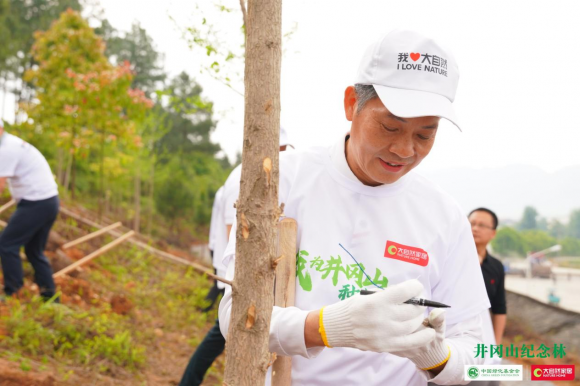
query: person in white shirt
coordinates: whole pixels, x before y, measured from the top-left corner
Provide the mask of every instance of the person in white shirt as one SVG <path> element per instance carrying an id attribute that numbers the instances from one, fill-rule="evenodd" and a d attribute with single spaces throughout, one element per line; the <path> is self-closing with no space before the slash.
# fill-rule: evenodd
<path id="1" fill-rule="evenodd" d="M 241 165 L 238 165 L 230 174 L 224 184 L 216 194 L 213 207 L 210 229 L 210 243 L 213 237 L 213 263 L 217 276 L 226 277 L 225 268 L 222 262 L 228 239 L 235 217 L 235 203 L 239 195 L 241 172 Z M 220 331 L 219 317 L 215 324 L 207 334 L 190 359 L 180 382 L 179 386 L 197 386 L 201 384 L 208 369 L 225 348 L 225 340 Z M 281 126 L 280 131 L 280 152 L 286 151 L 287 146 L 293 147 L 290 143 L 287 131 Z M 222 289 L 226 287 L 224 283 L 216 281 L 218 289 Z"/>
<path id="2" fill-rule="evenodd" d="M 396 30 L 384 36 L 368 48 L 361 62 L 354 86 L 347 87 L 344 97 L 345 116 L 351 123 L 351 132 L 340 137 L 334 146 L 281 156 L 279 195 L 286 216 L 297 220 L 297 281 L 294 307 L 274 308 L 270 324 L 269 350 L 281 356 L 292 356 L 292 384 L 313 386 L 348 385 L 414 385 L 467 383 L 464 379 L 464 365 L 482 364 L 482 358 L 474 358 L 474 350 L 481 341 L 481 312 L 489 307 L 469 223 L 456 202 L 427 179 L 412 171 L 429 153 L 434 143 L 440 117 L 457 124 L 452 105 L 459 77 L 457 65 L 451 53 L 433 40 L 411 31 Z M 235 336 L 237 326 L 230 326 L 232 299 L 231 289 L 227 287 L 219 309 L 222 335 Z M 228 279 L 234 280 L 235 264 L 235 225 L 224 255 Z M 403 303 L 413 297 L 422 297 L 452 306 L 444 312 Z M 360 296 L 361 290 L 374 290 L 375 294 Z"/>
<path id="3" fill-rule="evenodd" d="M 7 296 L 14 296 L 23 285 L 23 270 L 19 250 L 24 245 L 25 253 L 35 272 L 35 281 L 43 298 L 48 299 L 55 295 L 55 286 L 52 276 L 53 272 L 50 263 L 44 254 L 44 248 L 48 239 L 50 230 L 57 216 L 59 208 L 58 190 L 49 165 L 44 157 L 36 148 L 17 137 L 4 131 L 0 124 L 0 192 L 2 192 L 7 181 L 12 197 L 17 203 L 17 208 L 0 235 L 0 255 L 4 279 L 4 290 Z"/>
<path id="4" fill-rule="evenodd" d="M 210 223 L 208 246 L 212 260 L 212 264 L 214 268 L 214 271 L 218 276 L 225 277 L 225 269 L 223 269 L 222 256 L 218 257 L 214 252 L 216 245 L 216 240 L 218 237 L 217 233 L 219 233 L 218 227 L 223 229 L 223 201 L 222 197 L 224 188 L 222 185 L 215 194 Z M 224 284 L 214 279 L 214 284 L 206 296 L 206 300 L 210 302 L 208 306 L 201 311 L 203 312 L 208 312 L 212 309 L 220 294 L 223 294 L 224 290 Z"/>

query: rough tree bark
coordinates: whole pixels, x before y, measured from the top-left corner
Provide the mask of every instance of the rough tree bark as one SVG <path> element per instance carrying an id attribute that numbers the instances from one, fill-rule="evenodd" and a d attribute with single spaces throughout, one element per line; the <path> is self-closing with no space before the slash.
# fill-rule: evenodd
<path id="1" fill-rule="evenodd" d="M 227 343 L 226 367 L 224 385 L 241 385 L 255 386 L 264 384 L 267 370 L 273 359 L 268 348 L 269 327 L 274 300 L 273 295 L 276 253 L 276 233 L 278 218 L 281 212 L 278 206 L 278 176 L 280 97 L 281 36 L 281 0 L 249 0 L 246 18 L 245 94 L 244 137 L 240 193 L 237 205 L 236 264 L 232 295 L 233 301 L 230 326 Z"/>

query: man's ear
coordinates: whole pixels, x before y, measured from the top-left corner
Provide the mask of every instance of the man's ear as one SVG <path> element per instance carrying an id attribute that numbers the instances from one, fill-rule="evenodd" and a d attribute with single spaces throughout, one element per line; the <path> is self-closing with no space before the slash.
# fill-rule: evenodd
<path id="1" fill-rule="evenodd" d="M 346 119 L 349 121 L 352 121 L 356 112 L 357 103 L 357 99 L 355 90 L 354 86 L 348 86 L 345 91 L 344 100 L 344 106 Z"/>

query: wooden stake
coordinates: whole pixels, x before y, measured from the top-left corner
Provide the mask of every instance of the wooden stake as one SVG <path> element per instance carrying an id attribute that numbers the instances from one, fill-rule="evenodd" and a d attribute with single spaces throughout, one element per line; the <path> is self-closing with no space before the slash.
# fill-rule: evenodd
<path id="1" fill-rule="evenodd" d="M 7 209 L 15 204 L 15 200 L 13 199 L 11 199 L 11 200 L 2 206 L 0 208 L 0 213 L 1 213 Z"/>
<path id="2" fill-rule="evenodd" d="M 275 305 L 283 308 L 287 307 L 294 306 L 295 302 L 296 268 L 296 248 L 297 224 L 295 220 L 290 218 L 283 218 L 278 225 L 279 232 L 278 251 L 278 256 L 276 268 L 275 295 Z M 272 386 L 291 386 L 291 380 L 292 358 L 285 356 L 278 356 L 273 364 L 272 373 Z"/>
<path id="3" fill-rule="evenodd" d="M 123 224 L 121 222 L 117 222 L 94 232 L 81 237 L 68 243 L 65 244 L 60 248 L 64 250 L 99 236 L 113 229 L 117 228 Z"/>
<path id="4" fill-rule="evenodd" d="M 133 236 L 135 233 L 134 231 L 130 231 L 108 244 L 79 260 L 58 272 L 53 275 L 53 279 L 64 275 L 67 273 L 72 271 L 78 267 L 103 254 Z"/>

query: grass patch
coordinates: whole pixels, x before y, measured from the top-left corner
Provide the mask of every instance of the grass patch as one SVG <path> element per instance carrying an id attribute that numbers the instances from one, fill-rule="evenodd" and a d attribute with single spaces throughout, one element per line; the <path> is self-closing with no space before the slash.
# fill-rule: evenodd
<path id="1" fill-rule="evenodd" d="M 55 357 L 69 364 L 88 366 L 98 363 L 122 366 L 128 369 L 136 369 L 145 362 L 145 348 L 135 343 L 135 338 L 131 332 L 130 326 L 124 318 L 105 309 L 98 309 L 80 310 L 60 304 L 49 302 L 45 302 L 39 297 L 35 297 L 23 304 L 17 299 L 8 300 L 9 314 L 2 317 L 7 333 L 0 343 L 0 347 L 24 355 L 42 356 L 46 355 Z"/>
<path id="2" fill-rule="evenodd" d="M 44 303 L 28 285 L 21 300 L 9 298 L 0 308 L 0 355 L 14 361 L 15 367 L 26 373 L 49 369 L 55 371 L 59 382 L 85 377 L 87 372 L 117 379 L 131 379 L 135 382 L 142 382 L 146 371 L 162 372 L 164 367 L 158 363 L 161 358 L 159 352 L 170 353 L 173 347 L 183 350 L 184 346 L 193 351 L 217 316 L 217 306 L 210 313 L 200 313 L 200 309 L 208 305 L 204 298 L 213 282 L 191 268 L 163 260 L 128 244 L 124 244 L 99 257 L 89 264 L 79 279 L 68 278 L 59 286 L 64 304 Z M 131 306 L 122 316 L 112 311 L 112 298 L 123 296 Z M 112 240 L 107 236 L 82 246 L 85 253 Z M 185 362 L 168 371 L 178 377 L 185 367 L 187 358 L 176 356 L 175 360 Z M 33 272 L 25 261 L 26 282 L 31 283 Z M 210 371 L 213 379 L 220 380 L 219 369 Z"/>

